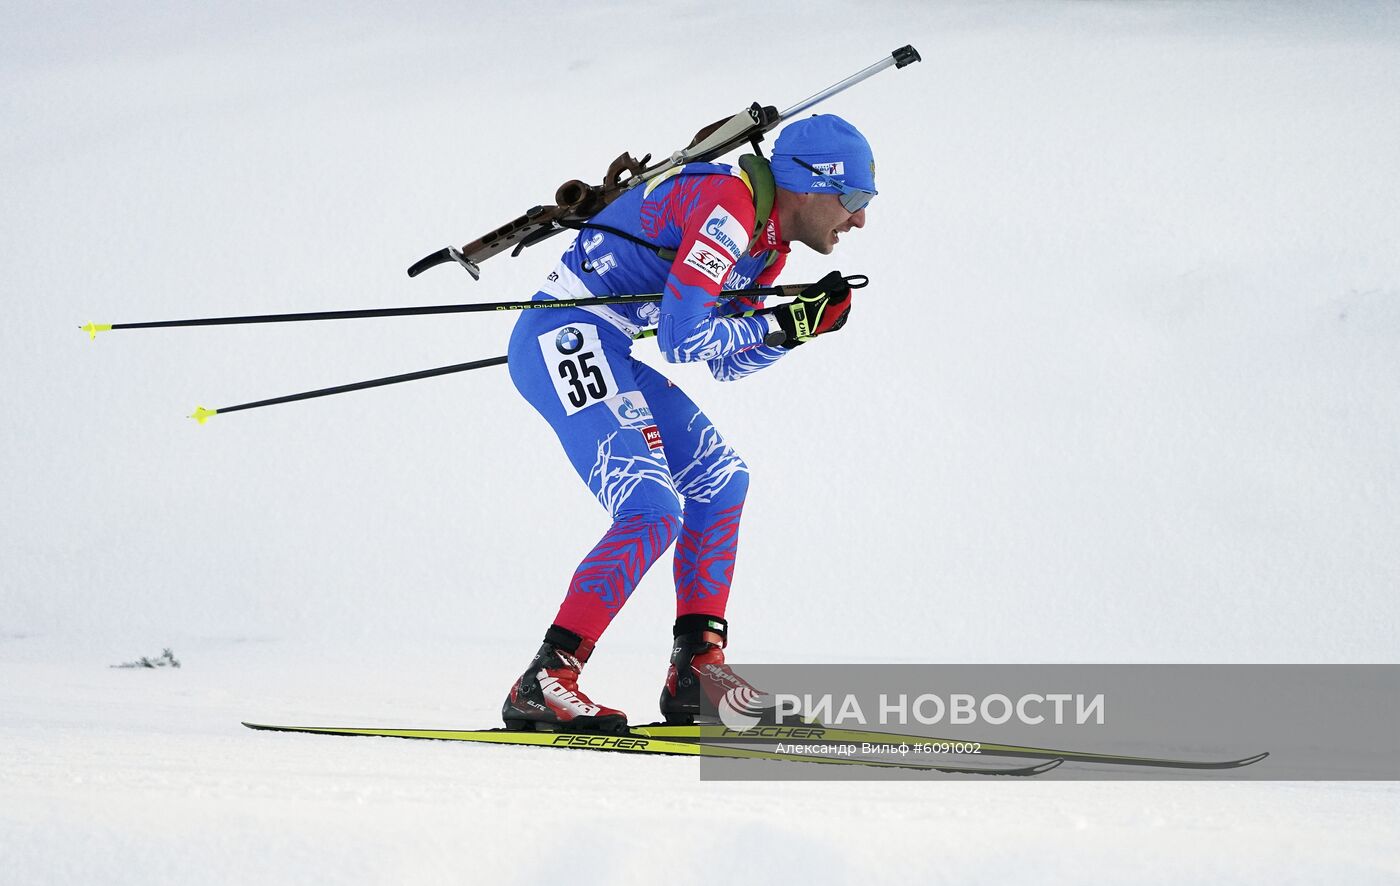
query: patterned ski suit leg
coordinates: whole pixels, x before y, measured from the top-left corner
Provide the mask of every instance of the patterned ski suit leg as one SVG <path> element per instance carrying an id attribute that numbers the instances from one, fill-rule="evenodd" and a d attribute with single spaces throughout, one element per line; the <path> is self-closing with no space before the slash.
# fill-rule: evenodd
<path id="1" fill-rule="evenodd" d="M 682 389 L 645 364 L 637 364 L 635 377 L 657 420 L 675 485 L 684 500 L 683 526 L 674 555 L 674 573 L 678 615 L 699 614 L 724 617 L 737 551 L 739 524 L 748 487 L 748 468 L 711 422 Z"/>
<path id="2" fill-rule="evenodd" d="M 647 368 L 630 356 L 631 339 L 587 312 L 561 309 L 525 312 L 517 322 L 509 349 L 509 369 L 517 389 L 551 425 L 580 478 L 614 519 L 609 529 L 578 565 L 554 623 L 596 643 L 649 568 L 674 541 L 681 524 L 681 505 L 656 425 L 635 374 Z M 587 366 L 606 367 L 612 382 L 603 397 L 569 414 L 568 397 L 557 384 L 561 361 L 549 346 L 559 329 L 595 330 L 597 350 Z"/>

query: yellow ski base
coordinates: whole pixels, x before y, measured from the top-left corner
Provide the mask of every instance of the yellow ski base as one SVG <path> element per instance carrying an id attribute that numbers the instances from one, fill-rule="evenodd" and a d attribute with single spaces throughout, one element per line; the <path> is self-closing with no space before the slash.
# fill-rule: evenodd
<path id="1" fill-rule="evenodd" d="M 1058 758 L 1068 762 L 1199 770 L 1233 769 L 1254 764 L 1269 756 L 1268 751 L 1237 759 L 1191 760 L 1001 744 L 962 739 L 948 739 L 922 735 L 830 727 L 815 722 L 790 725 L 763 725 L 739 732 L 720 725 L 653 725 L 634 727 L 634 731 L 656 738 L 672 741 L 692 741 L 710 743 L 797 740 L 824 742 L 894 744 L 911 746 L 926 745 L 976 745 L 978 756 L 1040 758 Z"/>
<path id="2" fill-rule="evenodd" d="M 654 738 L 645 733 L 646 727 L 635 727 L 629 735 L 588 733 L 513 731 L 503 729 L 481 730 L 443 730 L 336 727 L 279 726 L 243 722 L 243 726 L 256 730 L 348 736 L 390 737 L 560 748 L 628 753 L 797 762 L 960 774 L 1027 776 L 1046 772 L 1060 765 L 1061 760 L 1056 759 L 1019 767 L 988 767 L 890 761 L 842 757 L 811 756 L 781 753 L 724 744 L 712 744 L 694 740 Z"/>

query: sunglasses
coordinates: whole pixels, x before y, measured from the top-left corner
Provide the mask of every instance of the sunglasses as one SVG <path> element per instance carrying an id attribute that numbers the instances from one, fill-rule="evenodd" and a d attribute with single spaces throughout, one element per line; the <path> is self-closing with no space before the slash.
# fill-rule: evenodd
<path id="1" fill-rule="evenodd" d="M 840 193 L 840 202 L 844 209 L 853 215 L 866 207 L 875 195 L 874 191 L 857 188 L 847 185 L 799 158 L 793 157 L 794 162 L 807 169 L 822 179 L 830 186 Z"/>

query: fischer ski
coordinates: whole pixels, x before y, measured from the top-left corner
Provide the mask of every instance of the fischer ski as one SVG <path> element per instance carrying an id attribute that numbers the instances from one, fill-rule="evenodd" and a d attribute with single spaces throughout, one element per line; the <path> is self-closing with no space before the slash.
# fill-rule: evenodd
<path id="1" fill-rule="evenodd" d="M 254 730 L 346 736 L 390 737 L 411 739 L 453 741 L 534 747 L 545 747 L 641 754 L 781 761 L 946 773 L 1027 777 L 1042 774 L 1059 766 L 1064 761 L 1052 758 L 1030 765 L 1004 767 L 880 760 L 793 754 L 739 747 L 728 741 L 715 743 L 696 737 L 656 737 L 647 732 L 651 727 L 634 727 L 631 733 L 622 735 L 588 732 L 542 732 L 499 729 L 479 730 L 446 730 L 343 727 L 283 726 L 242 722 L 244 726 Z"/>
<path id="2" fill-rule="evenodd" d="M 836 743 L 886 743 L 898 745 L 977 745 L 976 755 L 1006 757 L 1053 758 L 1069 762 L 1202 770 L 1232 769 L 1254 764 L 1269 756 L 1268 751 L 1237 759 L 1198 761 L 1148 756 L 1124 755 L 979 742 L 965 739 L 948 739 L 922 735 L 836 728 L 813 724 L 756 726 L 746 731 L 736 731 L 720 725 L 671 725 L 659 724 L 632 728 L 634 732 L 661 739 L 702 741 L 708 744 L 795 740 Z"/>

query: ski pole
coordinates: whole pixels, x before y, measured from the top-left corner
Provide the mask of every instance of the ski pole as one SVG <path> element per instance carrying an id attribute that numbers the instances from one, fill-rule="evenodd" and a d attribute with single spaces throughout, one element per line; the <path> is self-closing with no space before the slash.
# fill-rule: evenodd
<path id="1" fill-rule="evenodd" d="M 163 328 L 367 318 L 440 314 L 545 309 L 608 305 L 620 305 L 661 301 L 663 295 L 659 293 L 606 296 L 582 299 L 569 299 L 546 301 L 516 301 L 485 303 L 308 312 L 106 324 L 89 323 L 79 328 L 95 339 L 99 331 L 145 328 Z M 761 296 L 796 297 L 811 284 L 787 284 L 720 293 L 722 297 Z M 868 278 L 861 275 L 850 275 L 844 279 L 853 288 L 860 288 Z"/>
<path id="2" fill-rule="evenodd" d="M 507 363 L 508 357 L 502 356 L 441 367 L 299 393 L 210 410 L 198 405 L 190 417 L 202 425 L 211 417 L 215 415 L 326 396 L 454 373 Z"/>
<path id="3" fill-rule="evenodd" d="M 214 409 L 198 406 L 189 417 L 202 425 L 214 415 L 321 397 L 488 367 L 508 363 L 507 355 L 463 363 L 330 387 Z M 733 295 L 764 293 L 771 290 L 800 290 L 789 294 L 800 297 L 801 291 L 830 285 L 829 280 L 839 279 L 852 289 L 864 288 L 869 281 L 866 275 L 848 275 L 843 277 L 834 271 L 818 283 L 733 291 Z M 656 336 L 656 329 L 650 327 L 632 336 L 636 340 Z M 738 316 L 752 316 L 756 311 L 750 311 Z"/>
<path id="4" fill-rule="evenodd" d="M 474 361 L 396 375 L 256 401 L 211 410 L 199 405 L 189 417 L 194 419 L 201 425 L 215 415 L 350 392 L 504 364 L 508 362 L 508 357 L 503 355 Z M 647 329 L 635 335 L 634 340 L 656 335 L 655 329 Z"/>

